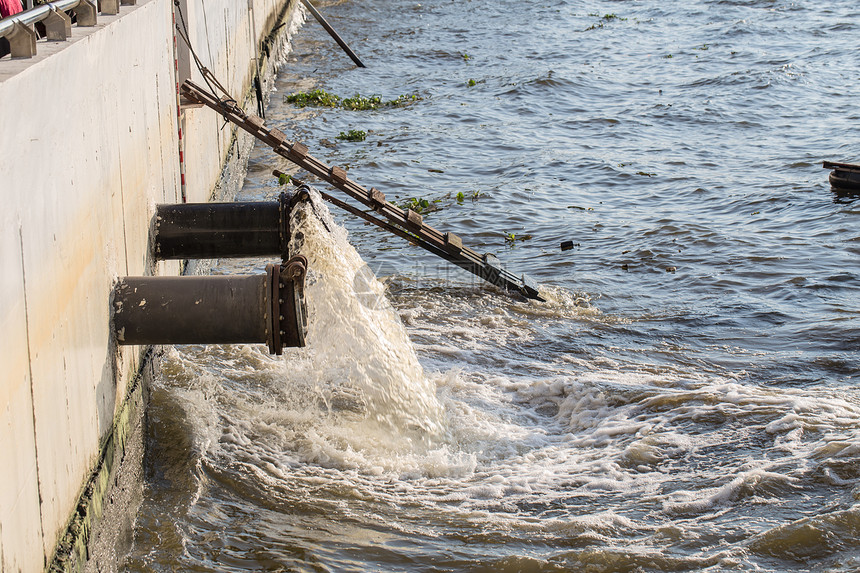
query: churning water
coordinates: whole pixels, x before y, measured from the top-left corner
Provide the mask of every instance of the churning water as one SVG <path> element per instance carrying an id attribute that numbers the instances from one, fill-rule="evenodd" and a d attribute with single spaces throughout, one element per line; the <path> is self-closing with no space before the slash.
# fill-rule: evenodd
<path id="1" fill-rule="evenodd" d="M 398 239 L 314 201 L 318 217 L 304 208 L 294 215 L 301 234 L 292 245 L 310 258 L 308 347 L 270 358 L 262 347 L 222 346 L 171 348 L 151 400 L 145 501 L 138 516 L 134 550 L 124 564 L 130 571 L 856 571 L 860 560 L 860 196 L 833 193 L 820 161 L 859 161 L 860 10 L 855 0 L 564 1 L 348 1 L 318 4 L 369 67 L 357 70 L 313 20 L 300 29 L 267 111 L 269 122 L 328 163 L 348 167 L 352 178 L 402 204 L 428 202 L 427 223 L 460 235 L 473 249 L 494 252 L 512 269 L 539 280 L 549 302 L 528 302 L 499 293 Z M 370 111 L 294 107 L 283 96 L 319 88 L 340 96 L 416 96 L 409 104 Z M 286 160 L 259 149 L 252 158 L 242 199 L 271 199 L 280 192 L 270 170 L 291 170 Z M 266 261 L 224 261 L 215 272 L 261 271 Z M 367 132 L 364 142 L 338 140 L 349 129 Z"/>

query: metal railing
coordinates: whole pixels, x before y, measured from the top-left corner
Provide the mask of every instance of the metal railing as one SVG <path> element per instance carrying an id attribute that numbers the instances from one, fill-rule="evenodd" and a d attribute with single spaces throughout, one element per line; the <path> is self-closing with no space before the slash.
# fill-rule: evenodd
<path id="1" fill-rule="evenodd" d="M 71 34 L 72 19 L 68 12 L 73 10 L 77 26 L 84 27 L 96 26 L 98 13 L 105 15 L 117 15 L 121 5 L 135 5 L 137 0 L 56 0 L 56 1 L 40 5 L 0 20 L 0 38 L 4 37 L 8 39 L 12 58 L 29 58 L 36 55 L 36 42 L 38 37 L 34 29 L 36 23 L 42 22 L 45 29 L 45 38 L 49 41 L 65 41 Z"/>

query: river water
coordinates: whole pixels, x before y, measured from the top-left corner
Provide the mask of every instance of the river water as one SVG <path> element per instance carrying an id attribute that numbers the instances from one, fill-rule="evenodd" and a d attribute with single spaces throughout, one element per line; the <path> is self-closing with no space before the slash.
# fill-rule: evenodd
<path id="1" fill-rule="evenodd" d="M 151 399 L 145 499 L 125 566 L 128 571 L 857 571 L 860 557 L 860 196 L 831 191 L 821 161 L 859 161 L 860 10 L 855 0 L 554 1 L 346 1 L 317 4 L 369 67 L 358 70 L 312 19 L 296 34 L 267 111 L 268 121 L 366 187 L 375 186 L 398 204 L 427 201 L 426 221 L 539 281 L 548 302 L 525 301 L 500 292 L 393 236 L 317 202 L 314 209 L 327 225 L 304 208 L 296 214 L 303 239 L 292 246 L 310 258 L 308 347 L 273 357 L 257 346 L 171 347 Z M 340 96 L 417 96 L 407 105 L 364 111 L 293 106 L 284 96 L 319 88 Z M 272 199 L 280 190 L 270 170 L 297 171 L 266 149 L 257 149 L 251 160 L 242 199 Z M 261 272 L 266 260 L 220 262 L 214 272 Z M 364 142 L 338 140 L 348 130 L 366 131 Z"/>

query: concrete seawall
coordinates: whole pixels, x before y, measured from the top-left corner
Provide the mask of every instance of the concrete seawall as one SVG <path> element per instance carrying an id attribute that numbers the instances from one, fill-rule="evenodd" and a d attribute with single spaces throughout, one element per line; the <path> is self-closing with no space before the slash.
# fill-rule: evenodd
<path id="1" fill-rule="evenodd" d="M 82 570 L 88 559 L 107 559 L 122 536 L 114 522 L 109 535 L 99 532 L 103 513 L 128 516 L 139 474 L 142 418 L 145 413 L 148 349 L 116 346 L 110 331 L 110 294 L 119 276 L 180 273 L 177 262 L 152 263 L 147 235 L 156 203 L 181 203 L 180 126 L 184 145 L 185 192 L 189 202 L 230 196 L 242 180 L 230 166 L 240 166 L 252 142 L 205 109 L 178 110 L 176 85 L 187 77 L 203 82 L 181 41 L 174 47 L 173 0 L 139 0 L 136 6 L 122 6 L 119 16 L 102 16 L 94 28 L 74 27 L 67 42 L 38 42 L 38 56 L 27 60 L 0 59 L 0 294 L 0 520 L 0 571 Z M 249 3 L 232 0 L 180 0 L 191 41 L 199 58 L 240 103 L 253 110 L 255 59 L 265 38 L 273 39 L 270 58 L 262 63 L 270 74 L 278 51 L 298 17 L 293 0 L 253 0 Z M 98 541 L 108 549 L 93 551 Z M 276 37 L 269 35 L 283 22 Z M 104 561 L 97 568 L 112 568 Z"/>

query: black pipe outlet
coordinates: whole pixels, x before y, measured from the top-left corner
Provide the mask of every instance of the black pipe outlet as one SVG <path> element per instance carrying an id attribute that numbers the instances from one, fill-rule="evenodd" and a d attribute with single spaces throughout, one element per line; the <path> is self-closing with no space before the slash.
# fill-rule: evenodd
<path id="1" fill-rule="evenodd" d="M 306 309 L 303 290 L 307 264 L 306 257 L 298 256 L 283 264 L 269 264 L 265 274 L 244 275 L 163 277 L 125 277 L 115 286 L 113 296 L 113 325 L 118 345 L 267 343 L 270 353 L 281 354 L 284 347 L 304 347 L 307 328 Z"/>
<path id="2" fill-rule="evenodd" d="M 156 260 L 255 257 L 279 255 L 285 260 L 289 259 L 288 246 L 290 236 L 289 217 L 293 201 L 291 195 L 282 192 L 278 202 L 250 202 L 167 204 L 157 206 L 153 230 L 153 253 Z"/>

